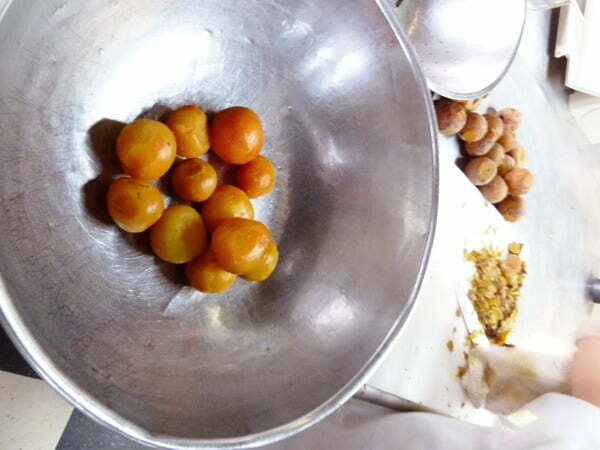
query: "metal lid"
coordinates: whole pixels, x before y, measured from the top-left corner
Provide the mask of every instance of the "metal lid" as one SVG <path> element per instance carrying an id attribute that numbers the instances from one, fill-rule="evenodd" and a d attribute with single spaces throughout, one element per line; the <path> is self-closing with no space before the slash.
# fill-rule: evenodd
<path id="1" fill-rule="evenodd" d="M 411 41 L 417 53 L 430 88 L 437 93 L 446 97 L 457 99 L 465 99 L 478 97 L 490 91 L 506 73 L 517 52 L 525 22 L 527 5 L 525 0 L 403 0 L 396 10 L 396 14 L 406 34 Z"/>

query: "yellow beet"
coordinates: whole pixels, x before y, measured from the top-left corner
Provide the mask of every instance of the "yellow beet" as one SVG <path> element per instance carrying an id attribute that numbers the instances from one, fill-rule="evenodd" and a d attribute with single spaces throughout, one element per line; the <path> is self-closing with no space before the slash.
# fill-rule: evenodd
<path id="1" fill-rule="evenodd" d="M 463 106 L 450 100 L 442 99 L 435 102 L 435 107 L 439 131 L 445 135 L 454 135 L 461 131 L 467 122 L 467 112 Z"/>
<path id="2" fill-rule="evenodd" d="M 224 220 L 217 228 L 212 235 L 211 247 L 217 260 L 222 267 L 229 272 L 240 275 L 244 275 L 249 274 L 260 267 L 264 254 L 271 242 L 271 236 L 269 231 L 266 226 L 259 222 L 253 220 L 237 218 Z"/>
<path id="3" fill-rule="evenodd" d="M 497 138 L 488 130 L 488 131 L 484 138 L 474 142 L 466 142 L 464 148 L 466 153 L 471 156 L 480 156 L 484 155 L 490 151 L 497 142 Z"/>
<path id="4" fill-rule="evenodd" d="M 503 163 L 505 155 L 505 151 L 503 147 L 499 144 L 495 144 L 489 152 L 484 155 L 486 157 L 494 161 L 494 162 L 498 167 Z"/>
<path id="5" fill-rule="evenodd" d="M 508 187 L 509 191 L 511 195 L 524 195 L 528 193 L 532 187 L 534 181 L 534 177 L 529 170 L 522 168 L 516 168 L 503 175 L 503 177 Z"/>
<path id="6" fill-rule="evenodd" d="M 261 261 L 255 269 L 249 273 L 243 276 L 244 279 L 255 282 L 262 282 L 269 278 L 274 271 L 279 261 L 279 252 L 275 243 L 271 242 L 265 252 Z"/>
<path id="7" fill-rule="evenodd" d="M 207 233 L 202 218 L 198 212 L 190 206 L 182 205 L 176 205 L 168 208 L 163 214 L 159 221 L 151 228 L 150 235 L 150 243 L 153 250 L 158 257 L 165 261 L 177 264 L 183 264 L 191 261 L 201 254 L 205 249 L 207 242 Z"/>
<path id="8" fill-rule="evenodd" d="M 202 215 L 207 227 L 210 232 L 214 231 L 225 219 L 234 218 L 254 219 L 254 211 L 253 206 L 245 192 L 235 186 L 227 185 L 220 185 L 211 197 L 202 204 Z"/>
<path id="9" fill-rule="evenodd" d="M 210 147 L 207 121 L 207 117 L 204 111 L 195 105 L 187 105 L 177 109 L 170 114 L 167 120 L 167 124 L 174 134 L 177 142 L 177 153 L 186 158 L 192 158 L 197 157 L 208 152 Z"/>
<path id="10" fill-rule="evenodd" d="M 131 178 L 120 178 L 112 183 L 107 194 L 107 205 L 109 214 L 118 226 L 125 231 L 132 233 L 140 233 L 145 231 L 160 219 L 164 209 L 164 203 L 163 198 L 159 191 L 153 186 L 147 183 L 138 181 Z"/>
<path id="11" fill-rule="evenodd" d="M 491 182 L 497 176 L 497 166 L 491 159 L 484 157 L 478 157 L 470 161 L 465 168 L 465 173 L 468 179 L 476 186 L 483 186 Z"/>
<path id="12" fill-rule="evenodd" d="M 167 126 L 160 122 L 148 119 L 139 119 L 125 126 L 119 135 L 117 141 L 117 154 L 123 169 L 127 174 L 138 180 L 149 181 L 160 178 L 169 170 L 175 159 L 177 148 L 175 136 Z"/>
<path id="13" fill-rule="evenodd" d="M 221 293 L 231 288 L 237 279 L 237 275 L 228 272 L 217 262 L 213 252 L 209 248 L 200 256 L 186 266 L 186 274 L 191 285 L 198 291 L 206 293 Z"/>
<path id="14" fill-rule="evenodd" d="M 478 141 L 485 137 L 485 136 L 488 131 L 488 123 L 484 116 L 474 112 L 467 112 L 467 121 L 464 127 L 458 134 L 461 139 L 466 142 L 473 142 Z"/>
<path id="15" fill-rule="evenodd" d="M 484 116 L 488 124 L 489 131 L 491 135 L 498 139 L 503 135 L 505 129 L 503 121 L 495 114 L 488 113 L 484 115 Z"/>
<path id="16" fill-rule="evenodd" d="M 507 128 L 513 131 L 513 132 L 519 128 L 522 122 L 522 113 L 516 109 L 512 108 L 505 108 L 500 111 L 499 115 L 502 120 Z"/>
<path id="17" fill-rule="evenodd" d="M 508 197 L 497 205 L 499 211 L 507 221 L 512 222 L 516 222 L 521 219 L 524 215 L 525 211 L 525 203 L 522 197 L 515 196 L 509 195 Z"/>
<path id="18" fill-rule="evenodd" d="M 480 191 L 486 200 L 493 204 L 496 204 L 504 200 L 508 195 L 508 186 L 501 176 L 496 176 L 490 183 L 484 186 L 479 187 Z"/>

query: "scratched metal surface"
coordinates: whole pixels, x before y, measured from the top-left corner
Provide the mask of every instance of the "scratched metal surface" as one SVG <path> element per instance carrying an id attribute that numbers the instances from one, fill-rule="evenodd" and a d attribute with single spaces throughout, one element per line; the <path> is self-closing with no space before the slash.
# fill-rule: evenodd
<path id="1" fill-rule="evenodd" d="M 415 294 L 427 256 L 436 203 L 437 171 L 429 99 L 423 80 L 375 2 L 335 0 L 326 2 L 149 0 L 144 2 L 101 0 L 82 2 L 23 0 L 11 3 L 0 22 L 0 267 L 3 283 L 0 307 L 9 331 L 42 375 L 77 406 L 109 426 L 142 441 L 174 448 L 258 444 L 288 435 L 321 418 L 348 398 L 375 366 L 403 324 Z M 252 106 L 263 117 L 268 137 L 265 152 L 279 167 L 279 186 L 273 195 L 256 203 L 257 217 L 270 225 L 283 255 L 280 267 L 270 282 L 256 286 L 240 283 L 227 295 L 207 297 L 183 287 L 181 270 L 159 263 L 150 253 L 145 239 L 124 235 L 111 224 L 102 206 L 106 186 L 119 170 L 112 145 L 123 123 L 140 116 L 159 117 L 171 107 L 194 101 L 212 111 L 237 103 Z"/>

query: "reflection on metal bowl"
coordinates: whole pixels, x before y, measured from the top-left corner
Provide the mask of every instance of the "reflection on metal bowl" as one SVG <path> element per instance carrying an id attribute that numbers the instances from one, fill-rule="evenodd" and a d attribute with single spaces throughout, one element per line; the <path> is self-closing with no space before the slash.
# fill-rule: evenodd
<path id="1" fill-rule="evenodd" d="M 403 0 L 395 12 L 401 25 L 415 49 L 430 87 L 436 93 L 453 99 L 466 99 L 478 97 L 490 92 L 505 75 L 517 53 L 525 23 L 527 7 L 527 0 Z"/>

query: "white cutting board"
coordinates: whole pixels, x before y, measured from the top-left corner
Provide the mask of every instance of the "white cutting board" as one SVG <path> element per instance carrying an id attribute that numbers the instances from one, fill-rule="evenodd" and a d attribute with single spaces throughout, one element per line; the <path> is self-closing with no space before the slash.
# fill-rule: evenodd
<path id="1" fill-rule="evenodd" d="M 482 424 L 492 424 L 496 417 L 484 411 L 478 411 L 469 405 L 456 374 L 458 367 L 464 365 L 463 351 L 466 332 L 462 318 L 457 315 L 458 306 L 454 295 L 459 277 L 466 277 L 471 265 L 464 261 L 464 250 L 476 249 L 488 245 L 505 249 L 509 243 L 520 240 L 514 228 L 503 219 L 494 206 L 485 201 L 476 187 L 472 185 L 455 164 L 458 155 L 456 139 L 440 136 L 440 200 L 437 232 L 435 237 L 430 261 L 416 305 L 395 347 L 380 369 L 370 380 L 369 384 L 386 391 L 398 394 L 407 399 L 444 413 Z M 453 342 L 454 351 L 448 351 L 447 342 Z"/>

